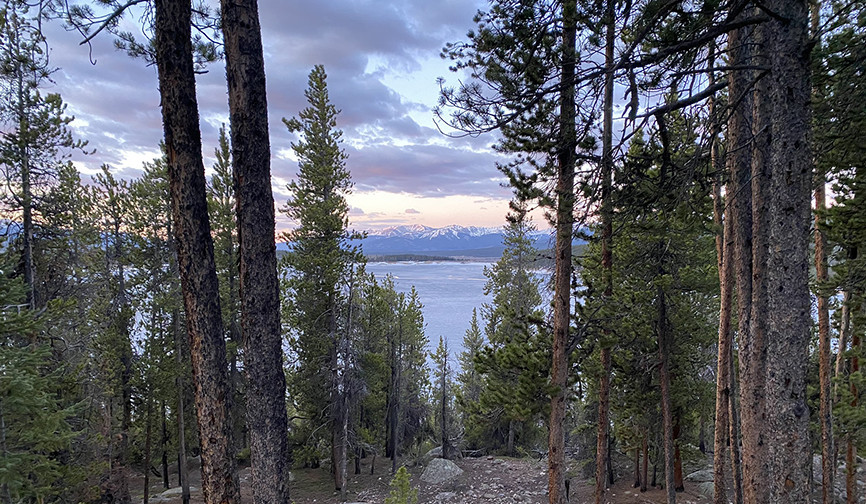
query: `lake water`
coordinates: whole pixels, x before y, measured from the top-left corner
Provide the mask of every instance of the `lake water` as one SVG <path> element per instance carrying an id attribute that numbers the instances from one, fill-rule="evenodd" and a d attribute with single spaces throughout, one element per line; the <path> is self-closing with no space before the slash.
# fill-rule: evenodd
<path id="1" fill-rule="evenodd" d="M 401 292 L 409 292 L 414 284 L 422 304 L 427 336 L 429 340 L 431 351 L 436 349 L 440 335 L 447 339 L 450 353 L 455 356 L 461 351 L 463 337 L 470 324 L 473 308 L 479 308 L 479 317 L 482 304 L 489 301 L 489 296 L 484 296 L 483 290 L 486 279 L 483 274 L 483 268 L 491 263 L 475 262 L 400 262 L 394 263 L 372 262 L 367 264 L 367 271 L 381 278 L 390 273 L 394 278 L 396 289 Z"/>

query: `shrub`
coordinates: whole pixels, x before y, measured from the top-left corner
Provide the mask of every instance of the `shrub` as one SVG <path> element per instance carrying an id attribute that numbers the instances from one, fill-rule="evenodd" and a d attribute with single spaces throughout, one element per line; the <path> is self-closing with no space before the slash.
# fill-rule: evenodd
<path id="1" fill-rule="evenodd" d="M 409 474 L 405 466 L 401 466 L 390 483 L 391 490 L 389 496 L 385 499 L 385 504 L 418 504 L 418 493 L 417 489 L 411 487 L 409 478 Z"/>

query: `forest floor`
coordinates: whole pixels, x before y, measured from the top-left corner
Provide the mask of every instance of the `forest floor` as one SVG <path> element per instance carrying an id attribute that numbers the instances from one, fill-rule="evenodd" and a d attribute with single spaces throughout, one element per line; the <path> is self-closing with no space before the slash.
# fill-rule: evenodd
<path id="1" fill-rule="evenodd" d="M 438 485 L 427 484 L 419 479 L 424 467 L 409 467 L 412 486 L 419 490 L 419 504 L 447 503 L 458 504 L 500 504 L 508 503 L 541 504 L 547 502 L 547 463 L 527 458 L 482 457 L 457 460 L 457 464 L 464 472 L 454 480 Z M 339 494 L 333 490 L 333 483 L 328 468 L 294 470 L 291 488 L 291 499 L 294 504 L 336 504 L 341 502 Z M 382 504 L 389 492 L 390 472 L 390 461 L 377 459 L 375 473 L 370 475 L 370 458 L 363 460 L 361 475 L 349 474 L 347 502 Z M 627 477 L 621 479 L 608 490 L 606 500 L 611 504 L 653 504 L 665 502 L 664 490 L 651 489 L 644 493 L 633 488 L 631 479 Z M 574 479 L 571 485 L 571 502 L 577 504 L 594 502 L 594 482 Z M 160 478 L 151 478 L 150 503 L 181 504 L 180 494 L 165 496 Z M 686 482 L 686 491 L 677 494 L 677 502 L 684 504 L 708 504 L 712 500 L 699 494 L 696 483 Z M 248 467 L 240 470 L 242 503 L 252 503 L 250 484 L 251 475 Z M 142 501 L 142 488 L 143 478 L 137 477 L 130 483 L 135 503 Z M 197 469 L 190 472 L 191 485 L 200 489 L 200 476 Z M 191 502 L 197 504 L 203 502 L 200 490 L 191 492 Z M 172 474 L 171 483 L 176 484 L 177 476 Z"/>

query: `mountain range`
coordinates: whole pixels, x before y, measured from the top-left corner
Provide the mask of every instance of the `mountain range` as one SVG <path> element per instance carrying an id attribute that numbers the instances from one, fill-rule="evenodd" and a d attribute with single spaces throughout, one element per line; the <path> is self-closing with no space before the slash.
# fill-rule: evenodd
<path id="1" fill-rule="evenodd" d="M 372 258 L 386 256 L 421 256 L 494 258 L 501 256 L 503 250 L 504 228 L 468 227 L 454 225 L 438 228 L 415 224 L 392 227 L 367 232 L 367 237 L 359 241 L 364 254 Z M 553 242 L 550 231 L 538 230 L 529 234 L 534 246 L 539 249 L 551 248 Z M 287 243 L 277 243 L 278 250 L 288 250 Z"/>
<path id="2" fill-rule="evenodd" d="M 360 242 L 364 253 L 369 256 L 381 256 L 406 254 L 475 257 L 498 257 L 503 252 L 504 228 L 466 227 L 454 225 L 441 228 L 435 228 L 417 224 L 393 227 L 369 232 L 366 238 Z M 533 231 L 530 236 L 536 248 L 544 249 L 550 246 L 550 231 Z"/>

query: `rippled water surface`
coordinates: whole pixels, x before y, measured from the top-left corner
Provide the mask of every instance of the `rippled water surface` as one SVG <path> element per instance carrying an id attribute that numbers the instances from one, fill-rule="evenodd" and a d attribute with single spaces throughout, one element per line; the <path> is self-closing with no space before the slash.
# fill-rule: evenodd
<path id="1" fill-rule="evenodd" d="M 486 280 L 483 274 L 483 269 L 489 263 L 473 262 L 442 262 L 420 263 L 413 262 L 381 263 L 372 262 L 367 265 L 367 270 L 382 279 L 388 273 L 393 274 L 398 291 L 408 292 L 414 284 L 422 302 L 426 328 L 426 334 L 430 342 L 430 349 L 435 349 L 440 335 L 448 340 L 449 350 L 455 355 L 462 350 L 462 339 L 470 322 L 473 308 L 479 308 L 490 299 L 484 295 L 483 290 Z"/>

